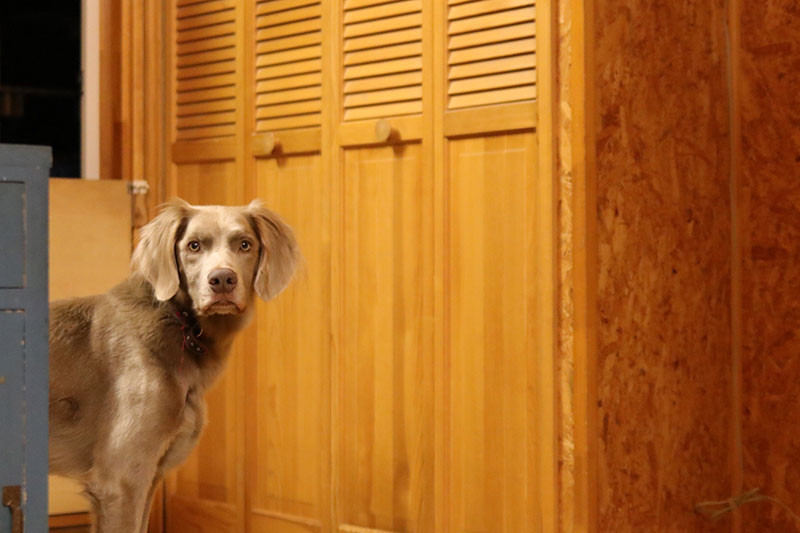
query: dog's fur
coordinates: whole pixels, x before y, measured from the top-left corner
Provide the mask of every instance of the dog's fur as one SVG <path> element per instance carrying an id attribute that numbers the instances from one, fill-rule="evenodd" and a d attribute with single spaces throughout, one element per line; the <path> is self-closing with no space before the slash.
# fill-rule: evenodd
<path id="1" fill-rule="evenodd" d="M 269 301 L 290 282 L 299 254 L 292 231 L 280 218 L 256 201 L 245 207 L 193 206 L 179 199 L 168 204 L 142 231 L 142 238 L 132 257 L 132 276 L 104 295 L 54 302 L 50 314 L 50 472 L 81 481 L 92 504 L 98 533 L 135 533 L 146 531 L 151 494 L 165 471 L 182 463 L 194 448 L 204 423 L 204 394 L 222 370 L 235 334 L 245 326 L 252 315 L 254 294 Z M 209 274 L 219 268 L 231 269 L 239 279 L 230 293 L 213 292 Z"/>

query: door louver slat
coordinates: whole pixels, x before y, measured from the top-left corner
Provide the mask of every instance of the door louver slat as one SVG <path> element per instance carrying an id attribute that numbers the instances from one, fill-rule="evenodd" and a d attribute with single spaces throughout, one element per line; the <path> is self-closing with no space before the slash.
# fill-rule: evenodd
<path id="1" fill-rule="evenodd" d="M 237 76 L 236 51 L 236 2 L 232 0 L 177 1 L 176 41 L 176 137 L 176 141 L 192 141 L 234 136 L 236 129 L 236 99 L 235 88 Z"/>
<path id="2" fill-rule="evenodd" d="M 321 22 L 322 10 L 320 0 L 274 0 L 257 2 L 256 41 L 256 133 L 278 130 L 321 126 L 322 43 Z"/>
<path id="3" fill-rule="evenodd" d="M 448 109 L 454 109 L 531 100 L 536 99 L 536 62 L 535 9 L 534 0 L 483 0 L 466 2 L 462 0 L 450 0 L 448 12 Z"/>

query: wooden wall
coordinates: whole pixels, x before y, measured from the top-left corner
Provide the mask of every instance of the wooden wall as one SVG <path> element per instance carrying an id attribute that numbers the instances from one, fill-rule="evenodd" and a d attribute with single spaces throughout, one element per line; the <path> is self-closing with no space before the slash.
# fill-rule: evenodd
<path id="1" fill-rule="evenodd" d="M 229 76 L 219 114 L 224 123 L 207 123 L 183 97 L 197 88 L 177 88 L 178 70 L 195 68 L 190 51 L 174 52 L 179 33 L 195 31 L 175 10 L 204 2 L 170 2 L 161 25 L 161 9 L 149 0 L 136 16 L 137 3 L 123 2 L 114 14 L 135 29 L 120 36 L 131 50 L 146 50 L 143 63 L 133 53 L 114 82 L 130 88 L 139 77 L 147 81 L 134 93 L 119 92 L 128 110 L 110 140 L 128 130 L 126 156 L 105 166 L 152 183 L 150 205 L 177 192 L 195 201 L 238 202 L 253 194 L 265 197 L 297 227 L 307 258 L 307 276 L 280 301 L 259 309 L 258 329 L 238 348 L 231 375 L 219 387 L 207 443 L 172 483 L 172 515 L 213 531 L 216 518 L 232 528 L 360 531 L 367 528 L 458 530 L 502 521 L 513 530 L 518 501 L 507 498 L 508 516 L 489 513 L 498 480 L 473 459 L 497 450 L 491 437 L 470 438 L 470 424 L 494 428 L 488 414 L 502 406 L 511 426 L 524 427 L 522 403 L 484 393 L 525 369 L 488 363 L 500 360 L 493 347 L 466 352 L 500 327 L 488 310 L 504 316 L 529 303 L 507 289 L 521 272 L 510 268 L 500 280 L 486 259 L 525 245 L 512 226 L 531 214 L 525 201 L 516 203 L 488 185 L 486 169 L 503 166 L 558 173 L 557 321 L 556 397 L 538 396 L 557 403 L 559 481 L 551 480 L 544 507 L 558 510 L 558 518 L 536 511 L 546 531 L 787 531 L 791 526 L 783 512 L 762 502 L 714 525 L 693 514 L 694 504 L 758 485 L 798 509 L 800 437 L 788 429 L 797 417 L 793 351 L 800 312 L 793 296 L 800 282 L 794 259 L 799 251 L 797 99 L 800 14 L 790 0 L 560 1 L 536 6 L 536 54 L 518 54 L 512 81 L 536 65 L 537 115 L 530 120 L 531 106 L 507 105 L 505 114 L 471 112 L 491 90 L 465 95 L 458 51 L 459 33 L 447 19 L 471 18 L 473 6 L 509 12 L 531 2 L 400 2 L 402 22 L 425 31 L 399 47 L 374 47 L 404 56 L 404 88 L 352 90 L 373 75 L 348 50 L 368 2 L 307 2 L 293 9 L 308 41 L 273 50 L 269 43 L 281 44 L 283 23 L 269 14 L 290 2 L 224 2 L 218 25 L 237 29 L 223 47 L 234 51 L 179 79 Z M 303 86 L 298 103 L 272 102 L 269 94 L 284 95 L 272 78 Z M 374 136 L 376 118 L 391 118 L 393 149 Z M 503 301 L 480 299 L 458 276 L 467 274 Z M 413 259 L 401 253 L 416 241 L 440 243 Z M 213 142 L 188 139 L 198 125 L 215 128 Z M 141 105 L 132 96 L 167 84 L 164 94 Z M 273 66 L 270 58 L 298 48 L 307 53 Z M 506 323 L 509 347 L 527 324 Z M 531 101 L 529 87 L 496 93 Z M 489 490 L 463 485 L 467 475 L 485 479 Z M 501 205 L 514 205 L 507 219 L 491 218 Z M 508 184 L 522 187 L 528 178 L 512 171 Z M 470 369 L 482 367 L 491 371 L 478 381 Z M 422 349 L 438 354 L 432 360 L 414 355 Z M 244 397 L 266 399 L 249 409 Z M 318 360 L 290 356 L 318 352 Z M 402 282 L 387 285 L 390 270 Z M 469 164 L 476 153 L 484 166 Z M 161 81 L 163 57 L 170 62 Z M 501 234 L 479 233 L 494 226 Z M 378 239 L 376 228 L 393 239 Z M 319 335 L 304 335 L 310 324 Z"/>
<path id="2" fill-rule="evenodd" d="M 658 3 L 632 0 L 595 2 L 594 37 L 595 114 L 586 120 L 596 131 L 596 171 L 597 277 L 597 389 L 598 531 L 725 531 L 731 528 L 728 519 L 712 525 L 692 511 L 696 502 L 727 495 L 731 487 L 728 449 L 730 427 L 731 323 L 730 300 L 731 275 L 730 166 L 724 24 L 726 13 L 724 1 L 692 0 Z"/>
<path id="3" fill-rule="evenodd" d="M 739 197 L 741 212 L 739 217 L 742 248 L 742 372 L 743 376 L 742 439 L 745 487 L 760 487 L 767 493 L 782 500 L 797 512 L 800 508 L 800 411 L 798 377 L 800 369 L 800 237 L 800 92 L 800 7 L 792 0 L 742 0 L 740 10 L 740 77 L 741 165 Z M 762 503 L 743 509 L 743 532 L 772 532 L 795 531 L 798 526 L 780 507 Z"/>
<path id="4" fill-rule="evenodd" d="M 562 512 L 580 499 L 581 477 L 587 478 L 586 497 L 598 507 L 587 528 L 599 531 L 794 531 L 797 525 L 784 509 L 770 503 L 753 503 L 715 524 L 692 513 L 697 501 L 725 498 L 756 486 L 795 509 L 800 508 L 800 432 L 792 430 L 798 417 L 796 373 L 800 309 L 795 297 L 800 286 L 800 271 L 796 266 L 800 228 L 800 190 L 796 178 L 800 151 L 798 85 L 800 11 L 793 2 L 713 2 L 683 1 L 661 5 L 624 0 L 594 3 L 568 17 L 572 22 L 584 17 L 588 33 L 583 42 L 565 32 L 562 50 L 587 70 L 585 84 L 566 83 L 562 101 L 575 104 L 574 92 L 588 95 L 583 122 L 588 154 L 581 160 L 579 136 L 562 146 L 562 201 L 571 201 L 562 227 L 562 287 L 581 283 L 592 293 L 561 305 L 563 380 L 585 376 L 591 381 L 562 404 L 562 453 L 576 466 L 583 459 L 589 468 L 562 472 Z M 597 231 L 596 257 L 572 246 Z M 579 315 L 581 298 L 595 318 L 596 340 Z M 563 263 L 580 268 L 581 255 L 597 279 L 564 271 Z M 588 341 L 585 368 L 564 347 L 580 354 L 579 343 Z M 581 422 L 589 426 L 586 449 L 579 451 Z M 598 407 L 582 418 L 580 401 Z M 561 120 L 567 133 L 575 130 L 570 117 Z M 575 71 L 575 65 L 564 61 L 561 72 Z M 567 47 L 576 42 L 585 47 L 576 54 Z M 582 221 L 580 208 L 587 209 L 590 222 Z"/>

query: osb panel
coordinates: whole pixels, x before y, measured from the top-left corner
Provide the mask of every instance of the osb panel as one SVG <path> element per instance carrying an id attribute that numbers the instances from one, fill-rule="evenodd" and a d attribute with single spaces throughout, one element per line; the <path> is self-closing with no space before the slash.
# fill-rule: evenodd
<path id="1" fill-rule="evenodd" d="M 741 114 L 742 134 L 741 181 L 743 269 L 742 275 L 743 325 L 742 332 L 744 487 L 759 487 L 800 513 L 800 388 L 798 382 L 800 367 L 800 194 L 800 96 L 800 5 L 794 0 L 743 0 L 741 22 Z M 797 532 L 800 527 L 778 506 L 760 502 L 743 508 L 743 532 Z"/>
<path id="2" fill-rule="evenodd" d="M 640 532 L 729 531 L 729 518 L 712 525 L 692 512 L 696 502 L 730 494 L 728 458 L 730 347 L 730 241 L 729 160 L 723 0 L 679 0 L 658 3 L 641 0 L 610 0 L 595 3 L 596 79 L 598 114 L 597 160 L 599 264 L 598 294 L 599 322 L 598 387 L 599 401 L 599 531 Z"/>
<path id="3" fill-rule="evenodd" d="M 574 7 L 571 2 L 558 2 L 558 96 L 559 104 L 556 123 L 558 156 L 557 163 L 559 200 L 558 221 L 559 240 L 558 245 L 558 353 L 556 360 L 557 391 L 559 415 L 559 445 L 558 452 L 559 478 L 559 531 L 570 532 L 575 530 L 575 407 L 573 399 L 574 367 L 574 336 L 575 332 L 573 290 L 574 255 L 573 250 L 574 235 L 573 222 L 573 160 L 571 146 L 572 116 L 570 84 L 572 71 L 573 39 L 571 28 Z"/>

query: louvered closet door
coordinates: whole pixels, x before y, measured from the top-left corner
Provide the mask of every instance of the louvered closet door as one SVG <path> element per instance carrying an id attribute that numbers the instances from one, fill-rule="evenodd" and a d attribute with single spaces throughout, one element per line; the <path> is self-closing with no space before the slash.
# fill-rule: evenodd
<path id="1" fill-rule="evenodd" d="M 236 10 L 234 0 L 213 0 L 202 2 L 179 0 L 174 28 L 175 34 L 175 80 L 177 94 L 175 104 L 175 141 L 232 139 L 236 133 L 236 85 L 237 81 Z"/>
<path id="2" fill-rule="evenodd" d="M 313 128 L 318 130 L 321 124 L 322 86 L 321 74 L 322 68 L 322 10 L 320 0 L 262 0 L 256 2 L 255 12 L 256 18 L 255 52 L 256 70 L 256 132 L 260 134 L 286 130 Z"/>
<path id="3" fill-rule="evenodd" d="M 422 114 L 422 73 L 423 69 L 422 0 L 406 0 L 387 3 L 373 0 L 345 0 L 343 18 L 343 63 L 344 99 L 343 120 L 350 121 L 370 118 Z"/>
<path id="4" fill-rule="evenodd" d="M 447 29 L 448 37 L 448 110 L 520 101 L 532 101 L 536 96 L 536 69 L 535 9 L 533 0 L 481 0 L 477 1 L 449 0 Z"/>
<path id="5" fill-rule="evenodd" d="M 242 164 L 239 147 L 242 139 L 242 50 L 241 41 L 242 9 L 239 1 L 231 0 L 170 0 L 167 9 L 170 89 L 168 93 L 168 128 L 172 145 L 167 184 L 167 197 L 177 196 L 196 204 L 240 204 L 243 200 Z M 242 368 L 247 338 L 240 338 L 235 344 L 225 372 L 208 394 L 208 423 L 197 447 L 184 465 L 168 476 L 166 510 L 168 531 L 223 532 L 240 533 L 244 528 L 243 477 L 240 463 L 244 448 L 242 409 Z"/>
<path id="6" fill-rule="evenodd" d="M 543 414 L 536 409 L 537 359 L 548 355 L 537 351 L 537 293 L 543 281 L 537 274 L 537 198 L 535 114 L 536 80 L 535 9 L 532 0 L 449 0 L 446 9 L 446 73 L 444 127 L 446 154 L 444 169 L 444 226 L 447 230 L 444 260 L 446 267 L 444 365 L 440 380 L 445 418 L 437 421 L 442 435 L 441 462 L 443 502 L 447 510 L 443 529 L 454 532 L 516 532 L 539 531 L 538 501 L 536 479 L 537 461 L 543 452 L 537 441 L 537 418 Z"/>
<path id="7" fill-rule="evenodd" d="M 543 310 L 554 282 L 546 276 L 554 258 L 546 245 L 552 196 L 537 175 L 537 11 L 531 0 L 173 0 L 167 19 L 173 21 L 169 130 L 173 141 L 168 192 L 206 203 L 235 203 L 258 196 L 294 227 L 305 259 L 297 278 L 273 303 L 259 303 L 253 325 L 238 342 L 232 364 L 210 398 L 210 424 L 196 453 L 169 482 L 169 531 L 336 532 L 511 532 L 545 531 L 550 511 L 542 494 L 553 496 L 554 482 L 544 485 L 555 439 L 546 430 L 548 401 L 539 396 L 552 353 L 552 317 Z"/>
<path id="8" fill-rule="evenodd" d="M 251 88 L 253 145 L 254 193 L 293 227 L 305 260 L 298 275 L 287 290 L 269 304 L 259 303 L 254 330 L 257 345 L 247 362 L 247 397 L 252 399 L 247 410 L 247 523 L 250 532 L 326 532 L 330 519 L 329 465 L 330 461 L 330 245 L 330 184 L 324 173 L 321 153 L 323 8 L 319 0 L 260 0 L 252 2 L 252 55 L 255 77 Z"/>
<path id="9" fill-rule="evenodd" d="M 335 271 L 340 272 L 340 327 L 333 370 L 335 394 L 334 478 L 338 531 L 433 531 L 434 504 L 433 315 L 433 178 L 424 143 L 425 109 L 431 103 L 422 90 L 432 45 L 423 31 L 432 4 L 418 0 L 342 0 L 339 15 L 339 55 L 341 92 L 337 125 L 339 174 L 333 177 L 337 194 L 335 217 L 344 231 L 336 245 Z"/>

